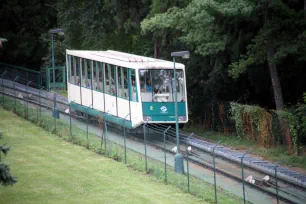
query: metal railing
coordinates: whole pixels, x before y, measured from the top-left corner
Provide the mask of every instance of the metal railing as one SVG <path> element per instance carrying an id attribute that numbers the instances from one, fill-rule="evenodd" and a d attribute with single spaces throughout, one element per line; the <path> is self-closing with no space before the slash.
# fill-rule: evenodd
<path id="1" fill-rule="evenodd" d="M 127 130 L 126 128 L 116 126 L 98 117 L 93 117 L 86 114 L 85 116 L 75 110 L 68 104 L 64 102 L 59 103 L 59 107 L 61 117 L 53 122 L 52 113 L 52 97 L 48 96 L 43 87 L 29 81 L 16 77 L 11 76 L 11 73 L 5 72 L 0 73 L 2 99 L 1 103 L 3 108 L 13 111 L 17 114 L 68 140 L 74 143 L 81 145 L 119 161 L 124 161 L 124 163 L 136 169 L 145 171 L 146 173 L 154 175 L 167 183 L 171 183 L 176 185 L 188 192 L 195 194 L 204 199 L 214 200 L 215 203 L 227 202 L 226 196 L 228 195 L 217 189 L 217 177 L 224 183 L 225 179 L 229 175 L 223 175 L 222 170 L 218 170 L 217 166 L 222 160 L 216 159 L 215 148 L 218 148 L 218 144 L 212 148 L 211 155 L 206 155 L 198 150 L 191 148 L 189 141 L 193 139 L 194 135 L 181 134 L 180 137 L 183 142 L 181 147 L 185 160 L 184 164 L 187 171 L 185 174 L 178 174 L 174 172 L 173 167 L 174 162 L 175 132 L 170 126 L 144 124 L 141 128 L 133 130 Z M 238 188 L 242 184 L 242 192 L 243 202 L 255 200 L 250 197 L 253 187 L 258 190 L 259 187 L 251 181 L 246 181 L 247 176 L 251 176 L 248 172 L 244 172 L 244 161 L 246 154 L 241 157 L 241 178 L 234 178 L 237 182 L 232 187 Z M 256 182 L 266 182 L 267 185 L 274 187 L 264 193 L 267 193 L 278 201 L 283 200 L 291 202 L 289 198 L 285 196 L 285 190 L 278 185 L 277 164 L 275 167 L 275 178 L 271 178 L 266 181 L 259 181 L 257 177 Z M 38 88 L 35 90 L 29 90 L 29 84 Z M 8 83 L 13 83 L 12 87 L 7 84 L 9 79 L 13 79 Z M 207 166 L 208 160 L 213 162 Z M 212 170 L 207 172 L 207 167 Z M 191 162 L 198 165 L 190 165 Z M 276 192 L 272 192 L 274 188 Z"/>

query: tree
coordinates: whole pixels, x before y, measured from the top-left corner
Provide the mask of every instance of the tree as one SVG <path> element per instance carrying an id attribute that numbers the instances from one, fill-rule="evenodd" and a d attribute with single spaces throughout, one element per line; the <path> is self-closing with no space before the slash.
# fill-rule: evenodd
<path id="1" fill-rule="evenodd" d="M 259 30 L 252 43 L 248 48 L 248 54 L 240 58 L 240 60 L 232 64 L 231 76 L 238 77 L 240 73 L 244 72 L 250 67 L 256 65 L 262 65 L 267 66 L 270 74 L 276 110 L 279 112 L 284 109 L 284 101 L 281 83 L 277 67 L 282 65 L 286 60 L 297 59 L 303 64 L 306 46 L 304 45 L 305 37 L 306 22 L 304 18 L 304 7 L 290 1 L 272 0 L 261 0 L 257 5 L 256 11 L 262 25 L 261 29 Z M 280 114 L 278 114 L 280 124 L 282 129 L 283 143 L 287 145 L 290 151 L 292 145 L 291 137 L 287 120 L 282 119 Z"/>
<path id="2" fill-rule="evenodd" d="M 1 158 L 1 154 L 7 155 L 7 154 L 10 149 L 10 147 L 5 147 L 5 143 L 4 145 L 0 145 L 0 185 L 6 186 L 8 185 L 12 185 L 16 183 L 17 181 L 16 177 L 15 177 L 11 175 L 9 166 L 4 163 L 2 163 Z M 1 138 L 1 131 L 0 133 L 0 140 Z"/>
<path id="3" fill-rule="evenodd" d="M 47 52 L 47 44 L 41 39 L 47 35 L 49 29 L 54 27 L 56 23 L 56 11 L 55 9 L 56 1 L 52 2 L 45 0 L 34 0 L 30 1 L 18 0 L 2 0 L 0 4 L 0 36 L 8 39 L 6 48 L 0 56 L 0 61 L 13 64 L 27 67 L 38 70 L 42 62 L 41 60 Z"/>
<path id="4" fill-rule="evenodd" d="M 178 47 L 187 48 L 192 52 L 192 56 L 187 63 L 188 89 L 189 97 L 192 101 L 188 104 L 191 104 L 192 113 L 201 116 L 203 112 L 203 103 L 208 103 L 212 100 L 222 99 L 225 100 L 232 100 L 245 94 L 241 93 L 249 87 L 241 86 L 241 81 L 245 84 L 244 80 L 237 82 L 228 76 L 228 67 L 232 60 L 239 57 L 241 53 L 245 52 L 245 46 L 252 40 L 254 26 L 251 24 L 254 4 L 245 2 L 244 0 L 226 1 L 218 2 L 220 1 L 209 1 L 193 0 L 187 6 L 182 8 L 176 7 L 169 8 L 166 13 L 158 14 L 144 20 L 141 24 L 143 33 L 161 33 L 166 31 L 171 33 L 169 42 Z"/>

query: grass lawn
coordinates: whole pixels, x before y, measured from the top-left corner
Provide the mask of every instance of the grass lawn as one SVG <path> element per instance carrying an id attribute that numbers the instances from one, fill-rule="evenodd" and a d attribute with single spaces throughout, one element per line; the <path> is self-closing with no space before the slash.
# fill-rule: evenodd
<path id="1" fill-rule="evenodd" d="M 189 132 L 193 132 L 197 135 L 213 142 L 220 141 L 220 144 L 238 150 L 246 150 L 251 147 L 250 153 L 263 157 L 265 159 L 275 162 L 279 161 L 284 159 L 284 163 L 281 164 L 290 167 L 297 167 L 299 171 L 306 172 L 306 152 L 303 152 L 301 156 L 297 156 L 295 155 L 289 154 L 285 148 L 280 146 L 276 147 L 265 148 L 251 141 L 245 140 L 239 138 L 235 135 L 225 135 L 219 132 L 214 132 L 208 131 L 201 127 L 190 126 L 188 127 L 184 127 L 184 131 Z"/>
<path id="2" fill-rule="evenodd" d="M 3 132 L 3 137 L 0 141 L 1 144 L 6 143 L 10 145 L 11 149 L 6 157 L 2 157 L 2 161 L 10 165 L 12 175 L 17 176 L 18 181 L 15 185 L 7 187 L 0 187 L 0 203 L 29 203 L 33 204 L 38 203 L 147 203 L 205 203 L 196 197 L 183 192 L 179 189 L 171 185 L 166 185 L 162 182 L 157 180 L 152 177 L 128 168 L 124 164 L 102 156 L 90 151 L 85 148 L 69 143 L 57 137 L 26 120 L 22 119 L 10 112 L 0 109 L 0 128 Z"/>

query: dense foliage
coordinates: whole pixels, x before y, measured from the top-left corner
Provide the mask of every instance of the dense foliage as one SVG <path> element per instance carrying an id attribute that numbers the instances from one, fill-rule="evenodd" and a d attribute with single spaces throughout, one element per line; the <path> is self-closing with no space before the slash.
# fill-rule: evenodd
<path id="1" fill-rule="evenodd" d="M 0 186 L 3 186 L 12 185 L 17 182 L 17 178 L 11 175 L 9 166 L 1 161 L 1 154 L 6 155 L 10 149 L 10 147 L 6 147 L 5 143 L 3 146 L 1 143 L 0 148 Z M 2 133 L 0 130 L 0 140 L 2 136 Z"/>
<path id="2" fill-rule="evenodd" d="M 37 65 L 50 65 L 50 53 L 47 49 L 51 42 L 47 34 L 48 29 L 59 26 L 65 29 L 65 35 L 64 39 L 55 38 L 55 42 L 57 65 L 64 62 L 65 49 L 87 49 L 102 50 L 111 49 L 159 58 L 170 59 L 170 52 L 187 49 L 192 52 L 191 59 L 183 61 L 187 67 L 187 81 L 190 113 L 192 120 L 202 124 L 207 120 L 205 104 L 216 104 L 220 101 L 232 101 L 242 104 L 250 104 L 260 106 L 266 109 L 276 109 L 274 119 L 279 121 L 282 134 L 281 141 L 285 144 L 294 143 L 293 118 L 298 118 L 294 123 L 300 135 L 305 119 L 305 109 L 303 103 L 303 93 L 306 89 L 304 66 L 306 62 L 306 12 L 306 1 L 302 0 L 164 0 L 58 0 L 54 2 L 40 1 L 2 0 L 0 10 L 0 37 L 9 38 L 6 49 L 0 53 L 0 60 L 11 63 L 24 66 Z M 288 110 L 295 117 L 286 117 L 280 112 Z M 38 66 L 30 68 L 38 69 Z"/>

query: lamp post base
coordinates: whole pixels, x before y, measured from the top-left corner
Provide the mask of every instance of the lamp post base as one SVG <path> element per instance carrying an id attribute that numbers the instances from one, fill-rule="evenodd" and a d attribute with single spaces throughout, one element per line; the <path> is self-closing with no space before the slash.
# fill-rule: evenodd
<path id="1" fill-rule="evenodd" d="M 59 119 L 59 110 L 57 109 L 53 109 L 52 116 L 55 118 Z"/>
<path id="2" fill-rule="evenodd" d="M 183 174 L 184 172 L 184 163 L 183 156 L 179 153 L 178 152 L 175 156 L 175 165 L 174 163 L 175 167 L 175 171 L 176 173 L 180 173 Z"/>

